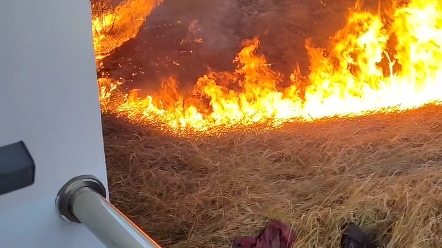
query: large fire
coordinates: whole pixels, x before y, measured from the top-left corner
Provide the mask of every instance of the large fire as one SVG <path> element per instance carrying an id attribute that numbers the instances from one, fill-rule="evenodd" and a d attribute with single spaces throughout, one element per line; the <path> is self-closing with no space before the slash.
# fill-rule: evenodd
<path id="1" fill-rule="evenodd" d="M 439 104 L 442 99 L 442 8 L 439 0 L 412 0 L 400 5 L 396 5 L 386 13 L 375 13 L 359 10 L 350 11 L 346 25 L 330 39 L 330 49 L 316 48 L 308 40 L 305 45 L 310 59 L 310 74 L 304 77 L 296 67 L 291 76 L 292 86 L 281 89 L 279 85 L 281 80 L 268 64 L 264 57 L 256 53 L 259 43 L 258 39 L 244 41 L 242 49 L 235 60 L 238 69 L 233 72 L 211 72 L 197 80 L 191 97 L 182 95 L 176 90 L 178 82 L 172 79 L 165 80 L 162 91 L 152 96 L 138 97 L 135 92 L 127 95 L 116 105 L 113 96 L 118 83 L 107 80 L 100 81 L 102 108 L 109 108 L 134 120 L 143 122 L 158 121 L 175 130 L 191 129 L 198 131 L 204 131 L 217 126 L 250 125 L 256 123 L 265 123 L 272 127 L 285 122 L 304 121 L 311 121 L 327 117 L 358 116 L 374 112 L 383 112 L 407 110 L 427 104 Z M 234 83 L 242 90 L 232 90 L 229 86 Z M 95 29 L 99 31 L 98 22 L 94 22 Z M 303 89 L 300 85 L 306 85 Z"/>

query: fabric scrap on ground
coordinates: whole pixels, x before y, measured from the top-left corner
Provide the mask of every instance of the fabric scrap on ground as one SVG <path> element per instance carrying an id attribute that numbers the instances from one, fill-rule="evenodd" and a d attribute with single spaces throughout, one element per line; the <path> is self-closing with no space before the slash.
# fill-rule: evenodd
<path id="1" fill-rule="evenodd" d="M 374 244 L 374 241 L 355 224 L 350 222 L 346 226 L 342 235 L 341 240 L 341 248 L 374 248 L 378 247 Z"/>
<path id="2" fill-rule="evenodd" d="M 268 222 L 264 230 L 256 237 L 247 237 L 235 239 L 233 243 L 233 248 L 288 248 L 292 246 L 296 239 L 296 235 L 294 231 L 290 227 L 279 221 L 273 220 Z"/>

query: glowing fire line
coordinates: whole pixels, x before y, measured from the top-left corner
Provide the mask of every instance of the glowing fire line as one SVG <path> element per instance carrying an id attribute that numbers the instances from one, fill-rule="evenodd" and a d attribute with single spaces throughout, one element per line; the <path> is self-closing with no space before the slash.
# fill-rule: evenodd
<path id="1" fill-rule="evenodd" d="M 400 7 L 394 7 L 390 18 L 365 11 L 354 11 L 349 14 L 346 25 L 331 38 L 331 48 L 326 56 L 323 48 L 314 48 L 310 41 L 305 42 L 309 56 L 311 73 L 307 77 L 303 77 L 296 68 L 290 78 L 293 83 L 288 89 L 276 90 L 280 80 L 270 68 L 265 58 L 257 54 L 258 40 L 246 41 L 235 61 L 239 66 L 235 72 L 210 73 L 200 78 L 195 85 L 193 99 L 180 95 L 176 90 L 177 82 L 170 78 L 165 84 L 170 90 L 164 90 L 153 96 L 140 98 L 134 94 L 127 95 L 122 103 L 112 109 L 136 121 L 160 121 L 175 129 L 189 128 L 202 131 L 214 126 L 237 125 L 246 125 L 263 122 L 275 125 L 290 121 L 312 121 L 319 118 L 337 116 L 356 116 L 375 111 L 395 111 L 412 109 L 430 103 L 439 104 L 442 100 L 442 8 L 438 0 L 414 0 Z M 101 100 L 104 108 L 112 103 L 112 89 L 116 89 L 115 82 L 107 81 L 102 83 Z M 241 91 L 233 91 L 228 88 L 229 83 L 239 84 Z M 307 83 L 307 87 L 301 96 L 299 82 Z M 210 99 L 210 106 L 204 105 L 200 98 Z"/>

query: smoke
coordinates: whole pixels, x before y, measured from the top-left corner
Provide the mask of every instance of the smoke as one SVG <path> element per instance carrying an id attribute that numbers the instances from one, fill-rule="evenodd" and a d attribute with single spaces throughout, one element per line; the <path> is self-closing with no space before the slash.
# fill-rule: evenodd
<path id="1" fill-rule="evenodd" d="M 137 21 L 132 18 L 120 24 L 121 20 L 115 20 L 116 25 L 130 28 L 112 28 L 97 42 L 96 49 L 98 55 L 106 53 L 106 58 L 102 59 L 103 65 L 100 71 L 106 71 L 106 75 L 118 80 L 123 80 L 128 88 L 139 88 L 146 92 L 156 91 L 164 80 L 171 77 L 177 79 L 181 89 L 191 89 L 197 78 L 208 72 L 208 67 L 214 70 L 231 70 L 233 66 L 232 62 L 240 48 L 241 40 L 237 31 L 241 13 L 237 9 L 236 0 L 165 0 L 156 7 L 153 6 L 159 1 L 146 0 L 128 0 L 119 5 L 115 10 L 120 9 L 119 13 L 132 13 L 128 10 L 137 6 L 140 1 L 147 1 L 149 7 L 141 11 L 136 10 L 132 15 L 141 15 L 149 11 L 146 21 Z M 111 43 L 105 49 L 99 46 Z M 130 14 L 119 14 L 124 17 Z M 128 25 L 132 23 L 137 25 Z"/>
<path id="2" fill-rule="evenodd" d="M 237 27 L 236 26 L 239 15 L 237 8 L 236 1 L 230 0 L 225 0 L 223 1 L 217 1 L 211 11 L 200 17 L 200 19 L 196 19 L 191 22 L 189 26 L 189 32 L 202 41 L 202 52 L 211 52 L 213 51 L 218 52 L 235 47 L 241 42 L 236 31 Z"/>
<path id="3" fill-rule="evenodd" d="M 172 78 L 179 82 L 180 90 L 186 91 L 192 88 L 197 79 L 210 71 L 233 71 L 237 65 L 232 63 L 241 48 L 241 41 L 258 37 L 260 41 L 258 53 L 263 54 L 271 65 L 273 70 L 284 75 L 290 75 L 299 63 L 305 72 L 308 68 L 308 59 L 305 48 L 305 39 L 312 37 L 314 41 L 320 40 L 326 43 L 329 36 L 343 23 L 335 23 L 339 19 L 345 20 L 343 14 L 349 5 L 337 4 L 339 16 L 327 14 L 326 7 L 319 1 L 243 0 L 163 0 L 126 0 L 111 11 L 103 11 L 120 17 L 114 26 L 94 34 L 97 39 L 96 50 L 98 54 L 106 54 L 106 58 L 102 60 L 104 69 L 108 72 L 106 76 L 125 82 L 124 87 L 128 89 L 138 88 L 150 94 L 158 90 L 165 80 Z"/>

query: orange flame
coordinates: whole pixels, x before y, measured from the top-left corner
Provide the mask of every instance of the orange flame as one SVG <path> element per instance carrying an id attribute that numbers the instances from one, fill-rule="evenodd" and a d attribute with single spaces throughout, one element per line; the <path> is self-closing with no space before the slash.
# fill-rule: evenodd
<path id="1" fill-rule="evenodd" d="M 337 32 L 330 40 L 331 47 L 326 56 L 325 49 L 313 47 L 310 41 L 305 42 L 309 56 L 311 73 L 305 78 L 296 68 L 291 76 L 292 86 L 284 89 L 277 89 L 281 79 L 273 72 L 263 56 L 256 54 L 259 43 L 257 39 L 244 42 L 244 47 L 234 61 L 238 66 L 236 72 L 212 72 L 200 78 L 195 85 L 192 97 L 184 97 L 176 91 L 177 82 L 171 79 L 165 83 L 162 91 L 155 95 L 140 99 L 135 93 L 127 95 L 122 103 L 112 109 L 136 121 L 160 121 L 175 130 L 192 129 L 198 131 L 205 131 L 215 126 L 224 126 L 247 125 L 264 122 L 272 126 L 291 121 L 311 121 L 326 117 L 365 115 L 370 112 L 386 112 L 412 109 L 429 103 L 438 104 L 442 101 L 442 8 L 438 0 L 412 0 L 408 3 L 393 9 L 389 18 L 366 11 L 350 11 L 345 27 Z M 109 105 L 112 97 L 107 95 L 102 102 L 103 107 Z M 238 85 L 242 90 L 234 91 L 229 88 L 230 83 Z M 301 91 L 300 84 L 308 86 Z M 209 104 L 205 103 L 203 99 L 208 99 Z M 103 90 L 108 95 L 110 90 Z"/>
<path id="2" fill-rule="evenodd" d="M 116 48 L 122 45 L 123 43 L 136 36 L 141 26 L 144 22 L 146 17 L 151 13 L 154 8 L 160 4 L 163 0 L 126 0 L 121 3 L 114 9 L 106 9 L 92 18 L 92 27 L 94 43 L 94 47 L 97 59 L 103 58 L 110 54 Z"/>

